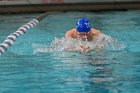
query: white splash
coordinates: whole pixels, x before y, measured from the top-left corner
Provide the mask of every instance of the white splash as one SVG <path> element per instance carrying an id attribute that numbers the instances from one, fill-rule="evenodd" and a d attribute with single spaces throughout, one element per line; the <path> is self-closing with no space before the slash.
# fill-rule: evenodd
<path id="1" fill-rule="evenodd" d="M 52 42 L 50 46 L 45 45 L 33 44 L 32 47 L 33 45 L 33 50 L 34 54 L 40 52 L 47 52 L 62 51 L 66 50 L 69 51 L 76 51 L 79 47 L 80 46 L 82 45 L 86 47 L 90 47 L 91 49 L 96 51 L 97 49 L 97 51 L 100 50 L 109 50 L 114 51 L 123 50 L 126 46 L 123 42 L 119 41 L 118 40 L 104 34 L 100 34 L 99 36 L 94 38 L 94 40 L 89 42 L 80 40 L 72 39 L 67 39 L 63 37 L 61 38 L 55 38 Z"/>
<path id="2" fill-rule="evenodd" d="M 102 49 L 114 51 L 123 50 L 126 48 L 126 44 L 124 42 L 120 41 L 116 40 L 118 39 L 113 38 L 110 36 L 104 34 L 100 34 L 99 36 L 95 38 L 92 42 L 93 47 L 91 48 L 96 49 L 96 47 L 102 48 Z"/>

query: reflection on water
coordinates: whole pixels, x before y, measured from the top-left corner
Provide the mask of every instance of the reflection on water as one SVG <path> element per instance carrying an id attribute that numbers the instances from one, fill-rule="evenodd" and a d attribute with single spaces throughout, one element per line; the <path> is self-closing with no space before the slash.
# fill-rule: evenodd
<path id="1" fill-rule="evenodd" d="M 65 82 L 63 88 L 64 90 L 64 87 L 67 91 L 66 93 L 68 92 L 73 93 L 73 92 L 80 93 L 93 93 L 91 92 L 100 93 L 109 93 L 109 89 L 111 86 L 111 81 L 112 83 L 114 79 L 113 78 L 112 72 L 113 68 L 110 66 L 114 63 L 113 59 L 111 62 L 105 61 L 104 60 L 106 59 L 104 53 L 100 52 L 96 54 L 85 56 L 80 56 L 79 54 L 75 54 L 76 56 L 73 55 L 73 53 L 63 52 L 65 53 L 59 54 L 58 52 L 57 56 L 60 56 L 58 57 L 62 59 L 59 62 L 59 63 L 54 64 L 54 67 L 57 72 L 57 75 L 59 75 L 61 81 Z M 54 59 L 57 59 L 57 57 L 56 58 L 54 57 Z M 60 75 L 63 74 L 63 76 Z M 53 55 L 55 56 L 57 55 Z"/>
<path id="2" fill-rule="evenodd" d="M 4 57 L 0 60 L 7 60 L 1 62 L 0 69 L 1 73 L 0 78 L 1 76 L 0 80 L 2 83 L 0 85 L 0 89 L 4 92 L 19 93 L 17 92 L 23 93 L 27 93 L 31 92 L 38 93 L 89 93 L 116 93 L 120 92 L 127 93 L 126 91 L 133 92 L 136 88 L 138 91 L 139 87 L 139 74 L 140 70 L 139 69 L 140 65 L 138 64 L 140 55 L 138 53 L 134 54 L 133 53 L 129 53 L 126 51 L 112 52 L 106 51 L 94 52 L 90 53 L 87 55 L 82 55 L 78 52 L 74 52 L 60 51 L 61 52 L 57 52 L 43 53 L 30 56 L 16 55 L 7 55 L 7 57 Z M 11 61 L 7 59 L 11 57 Z M 128 89 L 129 86 L 131 90 Z M 131 60 L 127 59 L 130 58 Z M 18 92 L 17 90 L 18 87 Z"/>

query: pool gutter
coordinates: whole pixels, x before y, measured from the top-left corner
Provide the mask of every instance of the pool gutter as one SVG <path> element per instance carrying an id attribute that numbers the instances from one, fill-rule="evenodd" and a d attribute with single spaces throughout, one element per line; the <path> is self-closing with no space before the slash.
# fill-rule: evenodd
<path id="1" fill-rule="evenodd" d="M 140 1 L 131 2 L 133 1 L 129 2 L 104 2 L 88 3 L 70 3 L 54 4 L 26 4 L 10 5 L 0 5 L 0 13 L 25 13 L 40 12 L 45 12 L 49 11 L 47 12 L 54 11 L 99 11 L 114 10 L 125 10 L 136 9 L 140 9 Z"/>

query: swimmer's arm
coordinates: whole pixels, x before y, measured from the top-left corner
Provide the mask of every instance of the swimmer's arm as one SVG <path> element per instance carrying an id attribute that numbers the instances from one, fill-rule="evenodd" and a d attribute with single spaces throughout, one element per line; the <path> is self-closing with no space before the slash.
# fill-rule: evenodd
<path id="1" fill-rule="evenodd" d="M 77 51 L 83 53 L 81 54 L 86 54 L 91 50 L 90 47 L 85 48 L 84 46 L 79 46 L 79 48 L 77 48 L 77 49 L 73 47 L 67 48 L 66 48 L 63 50 L 70 51 Z"/>
<path id="2" fill-rule="evenodd" d="M 91 50 L 89 46 L 87 47 L 81 46 L 80 45 L 79 50 L 82 54 L 86 54 Z"/>
<path id="3" fill-rule="evenodd" d="M 95 36 L 99 36 L 101 33 L 101 31 L 96 29 L 93 29 L 92 27 L 92 34 Z"/>
<path id="4" fill-rule="evenodd" d="M 70 38 L 69 32 L 66 32 L 65 37 L 66 38 Z"/>
<path id="5" fill-rule="evenodd" d="M 75 35 L 75 31 L 76 33 L 75 29 L 72 29 L 68 31 L 65 33 L 65 38 L 69 38 L 67 39 L 72 38 L 76 38 Z"/>

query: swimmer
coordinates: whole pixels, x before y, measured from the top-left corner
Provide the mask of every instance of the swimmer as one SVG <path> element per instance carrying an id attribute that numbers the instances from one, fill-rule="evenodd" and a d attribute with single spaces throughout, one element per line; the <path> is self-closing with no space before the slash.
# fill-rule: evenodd
<path id="1" fill-rule="evenodd" d="M 80 39 L 80 40 L 89 42 L 94 40 L 94 38 L 99 36 L 101 33 L 101 31 L 99 30 L 94 29 L 96 28 L 91 28 L 90 26 L 90 22 L 85 18 L 80 18 L 77 23 L 76 28 L 74 28 L 70 30 L 65 33 L 65 38 L 70 39 L 78 39 L 76 40 Z M 80 45 L 78 49 L 78 51 L 79 51 L 84 54 L 88 53 L 89 49 L 90 51 L 91 49 L 88 45 L 87 47 L 83 45 Z M 97 46 L 94 48 L 99 49 L 99 47 Z"/>

